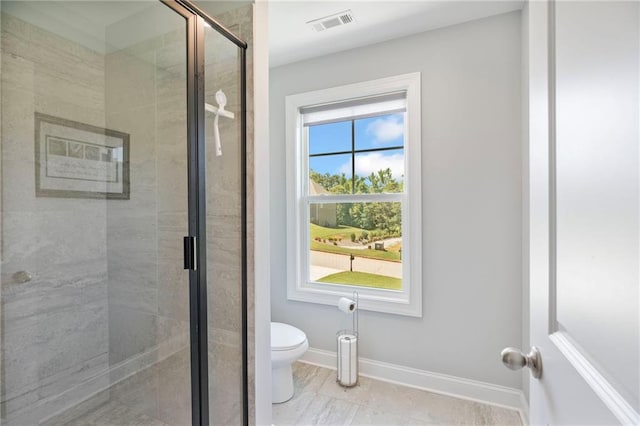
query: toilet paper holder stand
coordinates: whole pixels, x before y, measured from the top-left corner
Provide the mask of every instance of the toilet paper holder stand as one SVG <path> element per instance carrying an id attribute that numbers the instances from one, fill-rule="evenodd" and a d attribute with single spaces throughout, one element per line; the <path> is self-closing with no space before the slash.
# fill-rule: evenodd
<path id="1" fill-rule="evenodd" d="M 352 313 L 344 315 L 352 316 L 352 328 L 339 330 L 336 334 L 337 370 L 336 379 L 337 383 L 344 387 L 352 387 L 357 385 L 359 380 L 358 356 L 359 336 L 359 325 L 358 292 L 354 291 L 352 296 L 356 306 Z"/>

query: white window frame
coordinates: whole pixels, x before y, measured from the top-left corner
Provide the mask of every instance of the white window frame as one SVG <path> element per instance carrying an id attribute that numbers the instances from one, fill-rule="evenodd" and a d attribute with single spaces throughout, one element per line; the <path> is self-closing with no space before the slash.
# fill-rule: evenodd
<path id="1" fill-rule="evenodd" d="M 422 272 L 421 153 L 421 105 L 420 72 L 292 95 L 286 97 L 287 232 L 287 299 L 336 306 L 340 297 L 351 297 L 354 290 L 359 293 L 359 309 L 416 317 L 422 317 Z M 403 246 L 402 257 L 403 289 L 399 291 L 345 285 L 310 282 L 308 278 L 309 230 L 309 201 L 305 193 L 308 183 L 308 168 L 305 164 L 308 154 L 301 109 L 316 106 L 381 95 L 401 91 L 406 92 L 406 103 L 404 145 L 405 172 L 404 191 L 401 195 L 402 207 L 402 232 Z M 376 201 L 398 201 L 398 194 L 377 194 Z M 341 195 L 322 195 L 322 202 L 345 202 Z M 369 201 L 370 194 L 362 194 L 362 201 Z M 349 196 L 350 201 L 358 199 L 359 194 Z"/>

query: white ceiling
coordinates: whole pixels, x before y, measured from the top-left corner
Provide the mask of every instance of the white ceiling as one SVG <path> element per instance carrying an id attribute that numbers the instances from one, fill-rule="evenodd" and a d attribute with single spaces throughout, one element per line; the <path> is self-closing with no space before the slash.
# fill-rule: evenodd
<path id="1" fill-rule="evenodd" d="M 391 0 L 363 0 L 341 1 L 319 0 L 270 0 L 269 5 L 269 46 L 271 67 L 329 54 L 471 20 L 516 10 L 522 8 L 525 0 L 415 0 L 411 1 Z M 3 12 L 8 13 L 100 52 L 109 51 L 111 47 L 105 45 L 105 29 L 134 16 L 144 19 L 145 15 L 153 21 L 150 12 L 158 8 L 158 0 L 125 0 L 73 1 L 11 1 L 1 0 Z M 351 8 L 355 19 L 353 23 L 319 32 L 314 31 L 306 22 L 343 11 Z M 204 9 L 214 14 L 246 4 L 247 0 L 216 1 L 206 0 L 196 0 Z M 128 31 L 122 34 L 124 38 L 132 38 Z M 122 43 L 115 43 L 118 49 Z"/>
<path id="2" fill-rule="evenodd" d="M 353 48 L 368 45 L 433 29 L 521 9 L 525 0 L 470 0 L 460 1 L 456 0 L 388 1 L 373 1 L 279 0 L 269 2 L 269 36 L 270 66 L 274 67 Z M 343 11 L 351 8 L 356 22 L 319 32 L 314 31 L 306 22 Z"/>

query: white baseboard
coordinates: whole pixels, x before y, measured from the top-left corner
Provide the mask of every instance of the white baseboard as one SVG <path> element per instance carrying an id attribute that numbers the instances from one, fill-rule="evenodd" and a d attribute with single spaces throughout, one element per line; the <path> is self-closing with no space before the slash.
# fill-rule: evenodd
<path id="1" fill-rule="evenodd" d="M 364 358 L 359 359 L 359 372 L 361 376 L 451 396 L 516 410 L 519 412 L 524 424 L 528 425 L 528 405 L 523 392 L 519 389 L 512 388 L 469 379 L 412 368 Z M 310 348 L 299 361 L 336 370 L 336 352 Z"/>
<path id="2" fill-rule="evenodd" d="M 525 395 L 524 392 L 520 391 L 521 395 L 520 396 L 521 400 L 520 403 L 520 407 L 518 410 L 524 426 L 529 426 L 529 405 Z"/>

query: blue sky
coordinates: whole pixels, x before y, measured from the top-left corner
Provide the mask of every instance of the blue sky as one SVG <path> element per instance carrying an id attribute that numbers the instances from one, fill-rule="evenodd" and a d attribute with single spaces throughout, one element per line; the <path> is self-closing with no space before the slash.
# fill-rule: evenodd
<path id="1" fill-rule="evenodd" d="M 382 148 L 396 146 L 402 146 L 404 141 L 404 114 L 393 114 L 381 116 L 355 120 L 355 150 Z M 351 121 L 312 126 L 309 130 L 309 154 L 351 150 Z M 394 177 L 399 178 L 404 174 L 404 161 L 403 150 L 384 151 L 356 154 L 356 175 L 365 176 L 381 169 L 390 168 Z M 347 177 L 351 177 L 351 154 L 344 155 L 334 155 L 310 158 L 310 168 L 321 173 L 339 174 L 344 173 Z"/>

